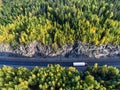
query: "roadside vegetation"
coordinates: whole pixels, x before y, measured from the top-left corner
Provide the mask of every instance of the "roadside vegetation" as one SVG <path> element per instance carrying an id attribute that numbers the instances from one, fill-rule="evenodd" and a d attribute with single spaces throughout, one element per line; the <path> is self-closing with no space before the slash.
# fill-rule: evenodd
<path id="1" fill-rule="evenodd" d="M 89 67 L 85 70 L 80 72 L 74 67 L 72 67 L 66 68 L 59 65 L 48 65 L 48 67 L 46 68 L 42 68 L 37 67 L 37 66 L 32 69 L 31 70 L 24 67 L 19 67 L 15 68 L 8 66 L 4 66 L 0 68 L 0 89 L 3 90 L 119 90 L 120 88 L 120 70 L 115 67 L 105 65 L 103 66 L 99 66 L 96 64 L 93 65 L 95 66 Z"/>
<path id="2" fill-rule="evenodd" d="M 88 43 L 95 45 L 111 44 L 116 45 L 120 44 L 120 0 L 0 0 L 0 43 L 10 43 L 11 45 L 24 44 L 28 44 L 32 42 L 33 41 L 37 41 L 42 43 L 45 45 L 50 45 L 53 47 L 60 47 L 66 44 L 73 44 L 77 41 L 80 41 Z"/>

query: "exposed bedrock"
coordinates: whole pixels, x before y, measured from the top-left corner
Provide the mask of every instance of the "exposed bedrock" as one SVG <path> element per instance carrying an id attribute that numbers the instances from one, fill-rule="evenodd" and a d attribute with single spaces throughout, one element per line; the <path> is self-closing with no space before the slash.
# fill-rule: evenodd
<path id="1" fill-rule="evenodd" d="M 20 45 L 15 48 L 12 47 L 8 44 L 0 44 L 0 56 L 11 57 L 11 56 L 18 57 L 23 57 L 21 56 L 30 57 L 51 57 L 55 56 L 72 57 L 81 57 L 79 56 L 86 57 L 93 57 L 97 58 L 106 57 L 111 57 L 115 56 L 120 57 L 120 45 L 108 45 L 96 46 L 81 42 L 80 41 L 75 43 L 74 45 L 65 45 L 62 47 L 58 49 L 60 50 L 55 51 L 54 49 L 49 46 L 44 45 L 35 41 L 30 44 L 25 46 L 24 45 Z"/>

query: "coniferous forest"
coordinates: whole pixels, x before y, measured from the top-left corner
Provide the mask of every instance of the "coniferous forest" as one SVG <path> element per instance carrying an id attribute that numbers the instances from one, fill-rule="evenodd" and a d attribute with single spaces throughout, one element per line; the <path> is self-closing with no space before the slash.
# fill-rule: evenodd
<path id="1" fill-rule="evenodd" d="M 11 45 L 24 44 L 28 44 L 32 42 L 33 41 L 37 41 L 42 43 L 46 45 L 51 45 L 54 47 L 59 47 L 66 44 L 73 44 L 77 41 L 80 41 L 92 44 L 92 45 L 96 45 L 111 44 L 116 45 L 120 44 L 120 0 L 0 0 L 0 43 L 10 43 Z"/>

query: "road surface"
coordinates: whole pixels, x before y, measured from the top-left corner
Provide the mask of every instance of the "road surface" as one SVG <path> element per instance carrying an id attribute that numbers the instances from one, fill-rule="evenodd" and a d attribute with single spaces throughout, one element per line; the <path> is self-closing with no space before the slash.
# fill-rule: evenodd
<path id="1" fill-rule="evenodd" d="M 61 66 L 68 67 L 73 66 L 73 62 L 84 62 L 88 63 L 89 67 L 90 66 L 94 65 L 94 63 L 99 63 L 97 64 L 101 66 L 106 64 L 112 66 L 114 66 L 120 69 L 120 57 L 108 58 L 94 59 L 96 58 L 81 58 L 83 59 L 79 58 L 57 58 L 59 57 L 55 58 L 21 58 L 5 57 L 0 57 L 0 66 L 6 65 L 16 67 L 24 66 L 29 68 L 33 68 L 34 66 L 45 67 L 49 64 L 60 64 Z M 82 69 L 87 68 L 85 67 L 75 67 L 79 69 L 79 70 Z"/>

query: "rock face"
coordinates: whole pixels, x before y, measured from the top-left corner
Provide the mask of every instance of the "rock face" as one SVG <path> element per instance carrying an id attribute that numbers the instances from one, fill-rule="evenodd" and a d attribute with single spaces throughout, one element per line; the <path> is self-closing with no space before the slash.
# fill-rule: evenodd
<path id="1" fill-rule="evenodd" d="M 5 57 L 9 56 L 10 53 L 12 53 L 12 47 L 11 49 L 10 45 L 6 44 L 0 44 L 0 56 L 7 56 Z"/>
<path id="2" fill-rule="evenodd" d="M 115 56 L 120 57 L 120 45 L 114 45 L 116 46 L 110 45 L 106 45 L 98 46 L 100 47 L 95 46 L 85 43 L 78 41 L 80 42 L 77 42 L 73 45 L 65 45 L 62 47 L 58 49 L 60 50 L 56 51 L 55 51 L 49 46 L 44 45 L 35 41 L 30 44 L 25 46 L 21 45 L 20 44 L 17 48 L 13 48 L 8 44 L 0 44 L 0 56 L 11 57 L 11 56 L 18 57 L 23 57 L 21 56 L 30 57 L 52 57 L 56 56 L 73 57 L 81 57 L 79 56 L 86 57 L 93 57 L 97 58 L 106 57 L 111 57 Z"/>
<path id="3" fill-rule="evenodd" d="M 76 54 L 77 56 L 81 55 L 85 55 L 89 57 L 93 57 L 97 58 L 104 57 L 119 56 L 120 56 L 120 45 L 114 45 L 116 46 L 109 45 L 105 45 L 99 46 L 99 47 L 84 43 L 80 42 L 77 42 L 75 48 L 74 50 L 73 48 L 71 55 L 72 55 Z"/>

